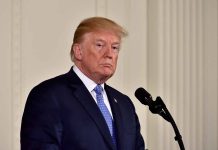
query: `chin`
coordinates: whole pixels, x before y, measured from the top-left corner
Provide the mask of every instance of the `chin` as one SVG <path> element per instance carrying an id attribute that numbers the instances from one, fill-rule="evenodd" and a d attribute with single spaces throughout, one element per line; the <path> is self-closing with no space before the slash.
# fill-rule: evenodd
<path id="1" fill-rule="evenodd" d="M 108 79 L 113 76 L 113 73 L 111 72 L 106 72 L 108 73 L 104 72 L 102 75 L 103 78 Z"/>
<path id="2" fill-rule="evenodd" d="M 114 73 L 114 71 L 109 70 L 111 71 L 106 71 L 105 70 L 104 75 L 107 76 L 111 77 Z"/>
<path id="3" fill-rule="evenodd" d="M 101 73 L 99 72 L 100 73 L 102 77 L 109 78 L 114 74 L 114 70 L 112 69 L 106 68 L 108 69 L 101 70 Z"/>

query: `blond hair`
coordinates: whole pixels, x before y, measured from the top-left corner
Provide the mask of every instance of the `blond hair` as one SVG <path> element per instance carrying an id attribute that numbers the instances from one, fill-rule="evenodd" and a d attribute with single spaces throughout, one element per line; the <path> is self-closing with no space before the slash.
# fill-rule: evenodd
<path id="1" fill-rule="evenodd" d="M 100 30 L 108 30 L 113 32 L 120 38 L 124 37 L 128 35 L 127 31 L 121 26 L 115 22 L 107 18 L 101 17 L 92 17 L 84 20 L 80 23 L 75 31 L 74 35 L 73 42 L 71 49 L 71 59 L 73 60 L 74 53 L 73 50 L 73 45 L 76 43 L 80 43 L 82 41 L 83 37 L 86 33 L 94 32 Z"/>

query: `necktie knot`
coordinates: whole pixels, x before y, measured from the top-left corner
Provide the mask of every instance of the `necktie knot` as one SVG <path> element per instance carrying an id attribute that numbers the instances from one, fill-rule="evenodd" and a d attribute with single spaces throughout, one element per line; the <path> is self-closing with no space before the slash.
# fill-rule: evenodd
<path id="1" fill-rule="evenodd" d="M 98 94 L 102 94 L 103 89 L 102 86 L 98 84 L 94 89 L 95 93 L 96 91 L 96 94 L 100 95 Z"/>

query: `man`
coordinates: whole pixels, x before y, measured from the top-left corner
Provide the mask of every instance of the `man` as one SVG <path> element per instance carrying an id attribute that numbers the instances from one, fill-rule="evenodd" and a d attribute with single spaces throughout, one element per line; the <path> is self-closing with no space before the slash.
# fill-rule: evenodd
<path id="1" fill-rule="evenodd" d="M 133 105 L 130 98 L 104 83 L 115 73 L 117 62 L 122 37 L 126 36 L 125 30 L 120 26 L 111 20 L 101 17 L 93 17 L 84 20 L 80 23 L 75 32 L 71 52 L 71 57 L 75 64 L 68 73 L 43 82 L 34 88 L 33 88 L 28 97 L 25 108 L 22 120 L 21 133 L 21 149 L 24 150 L 144 150 L 144 142 L 140 132 L 140 125 Z"/>

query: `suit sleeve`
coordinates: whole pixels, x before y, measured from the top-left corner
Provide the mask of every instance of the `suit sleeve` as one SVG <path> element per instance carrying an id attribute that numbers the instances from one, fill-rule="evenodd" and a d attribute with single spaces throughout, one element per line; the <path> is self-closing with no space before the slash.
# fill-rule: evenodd
<path id="1" fill-rule="evenodd" d="M 135 109 L 134 105 L 130 99 L 129 100 L 129 101 L 132 106 L 134 115 L 135 115 L 135 119 L 136 129 L 136 133 L 135 146 L 135 150 L 145 150 L 145 147 L 144 140 L 141 134 L 141 128 L 139 120 L 137 115 Z"/>
<path id="2" fill-rule="evenodd" d="M 26 105 L 24 111 L 22 119 L 21 130 L 21 150 L 59 150 L 60 148 L 62 129 L 60 118 L 60 110 L 59 110 L 57 102 L 55 101 L 55 97 L 51 91 L 47 90 L 47 88 L 45 87 L 35 87 L 30 93 L 27 99 Z"/>
<path id="3" fill-rule="evenodd" d="M 137 133 L 136 138 L 136 150 L 144 150 L 145 148 L 144 141 L 140 131 L 141 128 L 139 122 L 137 115 L 136 116 L 136 135 Z"/>

